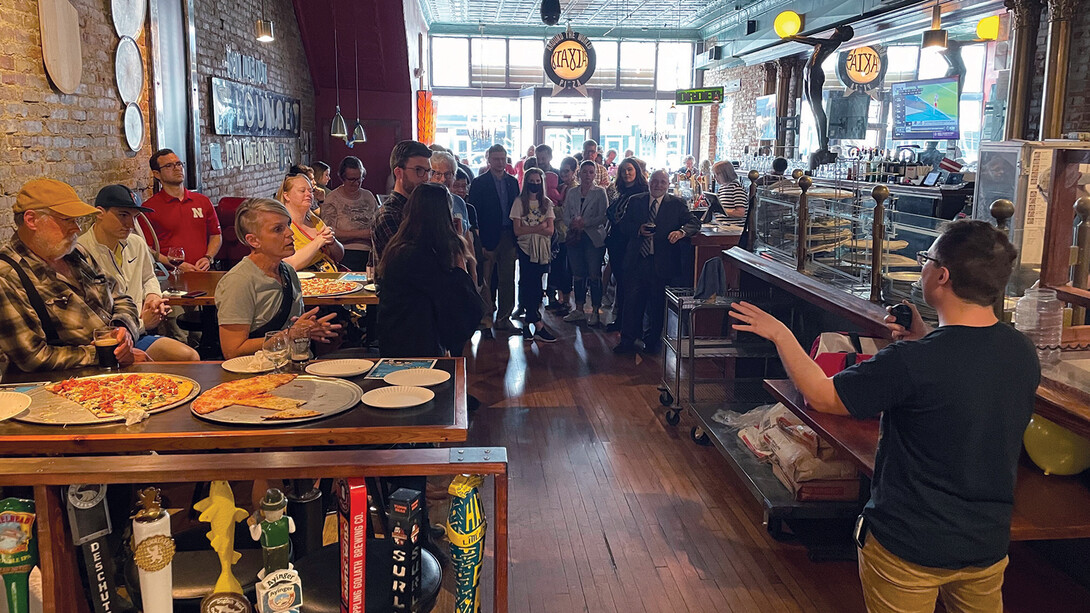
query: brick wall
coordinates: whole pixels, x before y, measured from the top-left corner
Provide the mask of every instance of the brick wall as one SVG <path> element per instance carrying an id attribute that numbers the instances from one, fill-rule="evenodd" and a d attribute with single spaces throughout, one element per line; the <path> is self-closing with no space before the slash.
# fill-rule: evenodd
<path id="1" fill-rule="evenodd" d="M 1090 131 L 1090 80 L 1090 63 L 1086 60 L 1090 52 L 1090 10 L 1081 10 L 1076 12 L 1075 17 L 1071 25 L 1071 46 L 1064 119 L 1063 126 L 1064 132 L 1073 131 Z"/>
<path id="2" fill-rule="evenodd" d="M 730 106 L 730 125 L 720 125 L 718 107 L 711 105 L 701 107 L 703 115 L 700 143 L 702 157 L 716 161 L 716 152 L 719 145 L 718 138 L 728 139 L 727 150 L 731 158 L 741 157 L 745 146 L 757 147 L 755 110 L 756 98 L 764 94 L 766 73 L 762 65 L 755 65 L 724 69 L 713 69 L 705 72 L 704 83 L 706 87 L 721 86 L 733 79 L 741 79 L 740 90 L 725 95 L 724 105 Z"/>
<path id="3" fill-rule="evenodd" d="M 33 0 L 5 0 L 0 15 L 0 151 L 0 240 L 6 240 L 13 228 L 11 209 L 20 186 L 32 178 L 46 176 L 68 181 L 84 199 L 91 199 L 104 184 L 123 183 L 150 197 L 151 179 L 146 161 L 155 147 L 153 123 L 149 109 L 151 76 L 148 29 L 137 40 L 145 65 L 145 91 L 139 103 L 145 118 L 145 144 L 139 152 L 130 152 L 125 143 L 121 122 L 123 106 L 116 90 L 113 59 L 118 40 L 109 13 L 110 3 L 105 0 L 70 0 L 79 15 L 83 70 L 80 86 L 74 95 L 61 94 L 47 78 L 43 62 L 37 2 Z M 199 55 L 203 189 L 213 200 L 239 192 L 272 193 L 282 173 L 275 163 L 258 166 L 241 173 L 236 170 L 213 171 L 207 158 L 210 143 L 224 138 L 211 135 L 208 102 L 211 75 L 224 76 L 225 44 L 268 63 L 270 89 L 302 100 L 302 130 L 313 131 L 313 97 L 306 60 L 300 42 L 291 0 L 266 0 L 265 11 L 276 24 L 277 41 L 265 46 L 253 39 L 254 20 L 261 9 L 261 0 L 245 0 L 227 4 L 209 0 L 196 0 Z M 294 139 L 272 139 L 288 145 L 299 159 L 299 142 Z"/>

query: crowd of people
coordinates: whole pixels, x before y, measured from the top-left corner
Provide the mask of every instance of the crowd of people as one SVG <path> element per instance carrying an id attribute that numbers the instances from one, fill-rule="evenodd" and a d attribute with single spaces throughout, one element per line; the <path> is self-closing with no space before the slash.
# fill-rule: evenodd
<path id="1" fill-rule="evenodd" d="M 477 330 L 486 338 L 520 334 L 529 342 L 554 343 L 560 334 L 544 322 L 545 309 L 567 324 L 600 327 L 619 334 L 616 352 L 657 352 L 661 341 L 663 287 L 692 281 L 688 240 L 700 224 L 685 202 L 669 193 L 672 172 L 648 170 L 629 150 L 619 159 L 615 150 L 602 154 L 593 139 L 555 165 L 549 145 L 534 145 L 514 165 L 502 144 L 487 149 L 487 166 L 476 174 L 445 147 L 409 140 L 398 143 L 390 154 L 391 187 L 382 201 L 362 186 L 368 171 L 357 157 L 347 156 L 336 165 L 337 188 L 330 189 L 331 165 L 292 166 L 271 198 L 248 198 L 234 211 L 233 238 L 248 254 L 230 265 L 215 291 L 219 351 L 225 359 L 255 353 L 267 333 L 289 330 L 335 348 L 375 345 L 382 356 L 458 354 Z M 15 204 L 16 234 L 0 254 L 0 282 L 12 297 L 0 311 L 0 348 L 9 361 L 26 371 L 93 365 L 95 328 L 116 327 L 118 361 L 198 359 L 197 309 L 173 306 L 160 288 L 155 268 L 181 272 L 212 270 L 225 240 L 217 209 L 206 196 L 185 188 L 185 164 L 171 149 L 153 152 L 148 166 L 160 189 L 145 202 L 126 185 L 105 186 L 89 206 L 64 182 L 42 178 L 23 185 Z M 298 271 L 333 272 L 344 270 L 366 272 L 378 282 L 379 308 L 329 307 L 304 311 Z M 717 169 L 721 192 L 729 190 L 730 212 L 745 214 L 744 192 L 733 171 Z M 93 215 L 93 224 L 83 232 L 76 220 Z"/>

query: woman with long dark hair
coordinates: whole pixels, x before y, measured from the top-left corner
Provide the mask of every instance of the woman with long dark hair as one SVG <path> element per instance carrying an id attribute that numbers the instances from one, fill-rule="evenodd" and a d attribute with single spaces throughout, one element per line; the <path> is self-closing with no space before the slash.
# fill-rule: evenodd
<path id="1" fill-rule="evenodd" d="M 552 258 L 552 249 L 551 245 L 554 228 L 555 211 L 549 198 L 544 195 L 544 173 L 538 168 L 532 167 L 525 170 L 522 191 L 512 204 L 510 216 L 517 242 L 519 262 L 519 302 L 525 313 L 524 339 L 550 343 L 558 340 L 541 322 L 540 309 L 543 295 L 542 282 Z M 536 329 L 532 333 L 531 326 Z"/>
<path id="2" fill-rule="evenodd" d="M 624 273 L 623 266 L 628 240 L 619 229 L 618 222 L 623 216 L 630 196 L 648 192 L 648 183 L 641 166 L 635 158 L 629 157 L 622 160 L 618 166 L 615 182 L 607 191 L 611 199 L 607 211 L 610 227 L 606 242 L 609 259 L 604 276 L 603 284 L 608 284 L 611 274 L 617 283 L 612 311 L 613 317 L 606 329 L 610 332 L 620 331 L 624 292 Z"/>
<path id="3" fill-rule="evenodd" d="M 403 221 L 384 251 L 376 273 L 380 299 L 378 321 L 380 354 L 385 357 L 429 357 L 446 355 L 448 351 L 458 352 L 475 330 L 482 316 L 482 306 L 474 284 L 467 271 L 463 243 L 454 229 L 449 191 L 442 184 L 424 183 L 415 188 L 405 207 Z"/>

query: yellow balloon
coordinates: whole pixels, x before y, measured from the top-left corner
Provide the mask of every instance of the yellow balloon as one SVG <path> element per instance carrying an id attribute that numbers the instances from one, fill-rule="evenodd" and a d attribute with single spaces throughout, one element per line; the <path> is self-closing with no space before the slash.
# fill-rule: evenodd
<path id="1" fill-rule="evenodd" d="M 798 13 L 789 10 L 779 13 L 774 20 L 774 30 L 779 37 L 784 38 L 798 34 L 802 26 L 802 18 Z"/>
<path id="2" fill-rule="evenodd" d="M 1076 434 L 1034 413 L 1024 434 L 1023 441 L 1028 454 L 1035 464 L 1043 470 L 1046 475 L 1074 475 L 1090 468 L 1090 440 Z"/>

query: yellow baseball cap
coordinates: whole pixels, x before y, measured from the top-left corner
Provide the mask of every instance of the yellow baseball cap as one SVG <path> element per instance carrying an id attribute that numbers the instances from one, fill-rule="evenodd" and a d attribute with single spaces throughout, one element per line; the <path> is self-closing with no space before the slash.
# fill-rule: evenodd
<path id="1" fill-rule="evenodd" d="M 82 201 L 71 186 L 61 181 L 45 178 L 32 180 L 23 185 L 17 195 L 15 204 L 13 208 L 13 213 L 20 213 L 31 210 L 49 209 L 53 212 L 68 217 L 79 217 L 100 213 L 96 208 Z"/>

